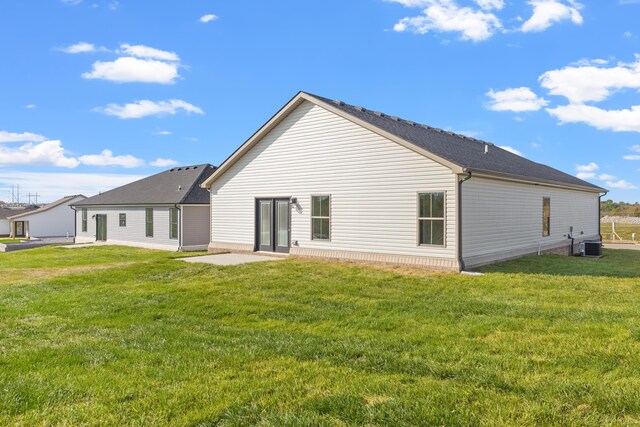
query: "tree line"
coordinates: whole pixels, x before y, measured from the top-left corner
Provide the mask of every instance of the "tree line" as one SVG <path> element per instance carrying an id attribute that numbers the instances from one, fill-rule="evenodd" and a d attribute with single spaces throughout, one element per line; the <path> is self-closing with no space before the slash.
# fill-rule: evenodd
<path id="1" fill-rule="evenodd" d="M 602 200 L 601 203 L 601 216 L 611 215 L 612 216 L 629 216 L 640 217 L 640 203 L 636 202 L 637 203 L 615 202 L 612 200 Z"/>

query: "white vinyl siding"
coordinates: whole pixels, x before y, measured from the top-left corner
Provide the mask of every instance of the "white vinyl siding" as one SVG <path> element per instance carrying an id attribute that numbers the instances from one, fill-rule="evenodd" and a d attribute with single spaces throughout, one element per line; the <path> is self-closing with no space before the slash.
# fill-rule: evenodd
<path id="1" fill-rule="evenodd" d="M 256 198 L 297 197 L 297 204 L 291 207 L 291 239 L 303 248 L 456 259 L 455 243 L 456 235 L 455 201 L 456 177 L 450 169 L 398 144 L 309 102 L 304 102 L 232 166 L 212 185 L 211 222 L 212 241 L 243 245 L 254 245 Z M 442 246 L 422 246 L 418 244 L 416 221 L 416 194 L 431 191 L 446 192 L 446 244 Z M 331 240 L 311 240 L 311 195 L 331 194 Z"/>
<path id="2" fill-rule="evenodd" d="M 594 193 L 556 188 L 539 185 L 522 184 L 482 178 L 472 178 L 462 184 L 462 238 L 463 256 L 467 264 L 535 252 L 539 248 L 544 249 L 569 243 L 568 236 L 572 225 L 575 241 L 598 237 L 598 194 Z M 550 198 L 551 227 L 549 236 L 543 236 L 543 201 L 546 197 Z"/>
<path id="3" fill-rule="evenodd" d="M 132 244 L 132 245 L 153 248 L 178 250 L 178 240 L 170 239 L 169 212 L 170 206 L 153 206 L 154 222 L 154 237 L 146 237 L 146 220 L 145 207 L 88 207 L 88 232 L 79 232 L 76 241 L 81 242 L 90 242 L 95 241 L 96 233 L 96 224 L 94 215 L 103 214 L 107 216 L 107 242 L 111 243 Z M 120 213 L 126 213 L 127 227 L 120 227 L 119 222 Z M 78 210 L 78 220 L 81 220 L 81 214 Z M 204 229 L 205 234 L 208 229 Z"/>
<path id="4" fill-rule="evenodd" d="M 47 210 L 36 212 L 36 211 L 14 219 L 13 221 L 21 221 L 25 223 L 25 231 L 31 237 L 64 237 L 68 236 L 73 237 L 76 232 L 75 212 L 69 205 L 83 200 L 85 196 L 80 196 Z"/>

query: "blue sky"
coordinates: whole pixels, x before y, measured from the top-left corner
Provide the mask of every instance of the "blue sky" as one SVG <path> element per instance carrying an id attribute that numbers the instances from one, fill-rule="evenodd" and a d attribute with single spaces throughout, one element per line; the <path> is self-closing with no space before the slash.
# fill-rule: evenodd
<path id="1" fill-rule="evenodd" d="M 640 201 L 640 26 L 640 0 L 577 1 L 563 0 L 350 0 L 250 2 L 224 1 L 145 2 L 129 0 L 23 0 L 4 3 L 0 10 L 0 54 L 4 59 L 0 72 L 0 200 L 8 200 L 10 184 L 21 184 L 21 195 L 38 192 L 45 202 L 70 193 L 92 194 L 162 170 L 174 164 L 220 163 L 300 89 L 483 139 L 611 189 L 611 199 Z"/>

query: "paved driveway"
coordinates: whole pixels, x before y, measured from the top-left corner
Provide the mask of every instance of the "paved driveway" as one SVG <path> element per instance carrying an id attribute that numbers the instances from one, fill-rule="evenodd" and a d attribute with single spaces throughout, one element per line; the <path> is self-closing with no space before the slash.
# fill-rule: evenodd
<path id="1" fill-rule="evenodd" d="M 255 262 L 276 261 L 284 259 L 284 257 L 278 257 L 250 254 L 239 254 L 228 253 L 224 254 L 219 254 L 182 258 L 178 258 L 178 260 L 193 263 L 203 263 L 219 265 L 237 265 Z"/>

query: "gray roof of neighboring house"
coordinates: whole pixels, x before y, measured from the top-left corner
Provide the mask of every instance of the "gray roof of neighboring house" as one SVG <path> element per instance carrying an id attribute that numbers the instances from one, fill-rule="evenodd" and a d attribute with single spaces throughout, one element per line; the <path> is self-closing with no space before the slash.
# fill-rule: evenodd
<path id="1" fill-rule="evenodd" d="M 36 209 L 25 212 L 24 211 L 10 216 L 8 219 L 12 220 L 18 218 L 29 215 L 36 214 L 47 211 L 56 207 L 63 204 L 73 200 L 73 199 L 81 197 L 86 199 L 85 195 L 78 194 L 80 195 L 74 195 L 66 196 L 60 199 Z"/>
<path id="2" fill-rule="evenodd" d="M 175 167 L 171 169 L 113 189 L 74 204 L 74 206 L 130 205 L 183 204 L 209 204 L 210 200 L 208 191 L 200 187 L 201 183 L 213 173 L 215 167 L 209 164 L 200 164 L 191 166 Z"/>
<path id="3" fill-rule="evenodd" d="M 543 164 L 537 163 L 486 142 L 388 115 L 307 93 L 309 95 L 375 127 L 394 135 L 460 167 L 478 172 L 486 172 L 492 174 L 501 174 L 590 188 L 603 191 L 607 190 L 568 174 Z M 489 146 L 489 152 L 485 154 L 485 145 Z"/>
<path id="4" fill-rule="evenodd" d="M 8 219 L 9 217 L 30 212 L 39 209 L 39 206 L 34 205 L 28 206 L 24 208 L 12 208 L 4 207 L 0 208 L 0 219 Z"/>

